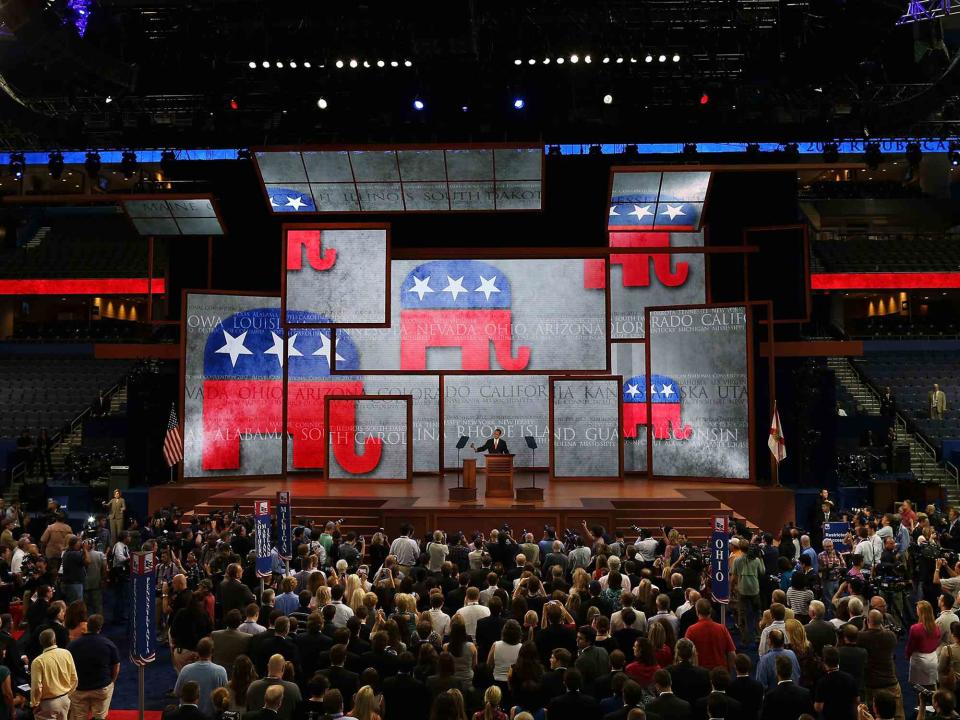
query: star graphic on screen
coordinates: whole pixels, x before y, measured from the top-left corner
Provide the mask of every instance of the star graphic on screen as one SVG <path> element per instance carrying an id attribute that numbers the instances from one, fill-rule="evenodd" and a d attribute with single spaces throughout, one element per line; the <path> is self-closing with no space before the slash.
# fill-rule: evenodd
<path id="1" fill-rule="evenodd" d="M 263 353 L 266 355 L 275 355 L 281 368 L 283 365 L 283 339 L 275 333 L 271 331 L 273 339 L 274 345 Z M 295 342 L 298 335 L 294 333 L 288 340 L 287 353 L 289 357 L 303 356 L 301 352 L 295 348 Z"/>
<path id="2" fill-rule="evenodd" d="M 294 197 L 288 197 L 286 205 L 288 207 L 293 207 L 295 211 L 299 210 L 307 204 L 302 201 L 302 196 L 298 196 Z"/>
<path id="3" fill-rule="evenodd" d="M 489 280 L 480 275 L 481 285 L 474 291 L 484 293 L 487 301 L 489 301 L 491 293 L 501 293 L 500 289 L 495 286 L 495 282 L 498 276 L 494 276 Z"/>
<path id="4" fill-rule="evenodd" d="M 636 384 L 628 384 L 625 393 L 632 398 L 641 393 L 640 392 Z"/>
<path id="5" fill-rule="evenodd" d="M 269 196 L 269 200 L 271 207 L 279 207 L 277 203 L 275 201 L 273 197 L 274 196 Z"/>
<path id="6" fill-rule="evenodd" d="M 331 346 L 329 337 L 321 331 L 320 336 L 321 347 L 311 354 L 314 356 L 323 356 L 327 361 L 328 367 L 332 367 L 330 359 L 331 353 Z M 338 352 L 335 356 L 335 360 L 339 362 L 346 361 Z"/>
<path id="7" fill-rule="evenodd" d="M 464 278 L 464 275 L 457 279 L 453 279 L 448 274 L 447 278 L 448 282 L 447 286 L 442 290 L 445 292 L 450 292 L 454 301 L 456 301 L 458 294 L 468 292 L 466 288 L 464 288 L 462 283 Z"/>
<path id="8" fill-rule="evenodd" d="M 229 355 L 231 360 L 232 367 L 235 367 L 237 360 L 240 355 L 253 355 L 252 351 L 245 347 L 244 343 L 247 332 L 245 331 L 236 337 L 231 336 L 226 330 L 223 330 L 225 345 L 216 351 L 216 353 Z"/>
<path id="9" fill-rule="evenodd" d="M 658 393 L 654 384 L 650 384 L 650 394 L 653 395 L 657 395 Z"/>
<path id="10" fill-rule="evenodd" d="M 682 205 L 676 206 L 667 204 L 667 208 L 660 214 L 669 216 L 670 220 L 674 220 L 677 216 L 686 215 L 682 210 Z"/>
<path id="11" fill-rule="evenodd" d="M 637 217 L 638 220 L 640 220 L 647 216 L 652 216 L 653 214 L 650 209 L 650 205 L 641 206 L 637 205 L 633 205 L 634 209 L 629 215 Z"/>
<path id="12" fill-rule="evenodd" d="M 408 289 L 407 292 L 416 293 L 421 301 L 426 293 L 433 293 L 434 291 L 429 285 L 430 275 L 422 279 L 413 276 L 414 286 Z"/>
<path id="13" fill-rule="evenodd" d="M 610 208 L 609 212 L 609 216 L 619 216 L 619 214 L 616 210 L 616 205 L 612 205 Z"/>
<path id="14" fill-rule="evenodd" d="M 673 387 L 673 385 L 664 384 L 661 390 L 661 394 L 666 397 L 669 397 L 675 394 Z"/>

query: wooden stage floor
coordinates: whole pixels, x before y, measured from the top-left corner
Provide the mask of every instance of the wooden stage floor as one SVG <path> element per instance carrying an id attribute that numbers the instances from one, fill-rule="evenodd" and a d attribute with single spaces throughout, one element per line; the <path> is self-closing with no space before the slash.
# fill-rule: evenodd
<path id="1" fill-rule="evenodd" d="M 714 514 L 726 512 L 767 530 L 777 530 L 794 517 L 794 499 L 792 491 L 780 488 L 762 488 L 748 484 L 701 481 L 654 481 L 633 477 L 608 481 L 547 481 L 545 473 L 537 473 L 537 485 L 544 489 L 544 502 L 530 503 L 507 498 L 483 498 L 485 481 L 481 472 L 477 478 L 478 502 L 450 502 L 447 489 L 456 485 L 456 477 L 415 476 L 411 483 L 380 483 L 368 481 L 332 481 L 308 477 L 192 480 L 150 488 L 150 512 L 170 504 L 202 514 L 212 509 L 231 509 L 237 502 L 245 514 L 252 512 L 252 501 L 260 499 L 274 500 L 278 491 L 287 489 L 292 494 L 295 517 L 312 517 L 318 520 L 352 516 L 358 530 L 398 527 L 403 520 L 414 520 L 445 529 L 458 529 L 458 522 L 476 521 L 477 526 L 504 522 L 530 528 L 547 523 L 560 528 L 585 519 L 603 523 L 606 527 L 629 527 L 632 523 L 652 528 L 662 523 L 676 525 L 685 520 L 699 529 Z M 514 487 L 530 487 L 532 473 L 516 472 Z"/>

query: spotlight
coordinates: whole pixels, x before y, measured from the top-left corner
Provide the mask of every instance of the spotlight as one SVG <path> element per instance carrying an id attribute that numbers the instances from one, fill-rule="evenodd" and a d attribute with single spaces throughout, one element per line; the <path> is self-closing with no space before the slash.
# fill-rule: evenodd
<path id="1" fill-rule="evenodd" d="M 618 64 L 622 64 L 624 62 L 624 58 L 623 57 L 618 57 L 616 60 L 617 65 Z"/>
<path id="2" fill-rule="evenodd" d="M 562 57 L 558 57 L 556 60 L 556 62 L 558 65 L 562 65 L 565 61 L 566 60 Z"/>
<path id="3" fill-rule="evenodd" d="M 255 61 L 251 61 L 248 63 L 248 67 L 251 69 L 256 69 L 257 65 Z"/>
<path id="4" fill-rule="evenodd" d="M 23 152 L 15 152 L 10 155 L 9 167 L 12 176 L 18 180 L 22 178 L 25 170 L 25 158 Z"/>
<path id="5" fill-rule="evenodd" d="M 598 156 L 603 154 L 601 146 L 598 144 L 594 144 L 589 146 L 588 154 Z"/>
<path id="6" fill-rule="evenodd" d="M 547 57 L 545 57 L 543 61 L 544 66 L 545 65 L 549 65 L 551 61 L 551 58 Z"/>
<path id="7" fill-rule="evenodd" d="M 48 174 L 55 179 L 59 179 L 62 175 L 64 168 L 64 162 L 62 152 L 58 151 L 53 151 L 49 153 L 48 162 Z"/>
<path id="8" fill-rule="evenodd" d="M 119 166 L 121 173 L 127 180 L 131 179 L 137 168 L 137 156 L 135 152 L 131 150 L 127 150 L 122 152 L 122 158 Z"/>
<path id="9" fill-rule="evenodd" d="M 698 148 L 696 143 L 685 143 L 683 147 L 683 155 L 685 158 L 692 159 L 696 158 L 698 154 Z"/>
<path id="10" fill-rule="evenodd" d="M 354 69 L 358 67 L 359 62 L 355 59 L 351 59 L 349 62 L 349 66 Z"/>
<path id="11" fill-rule="evenodd" d="M 344 67 L 344 63 L 343 61 L 338 59 L 335 64 L 335 65 L 338 69 L 342 69 Z"/>
<path id="12" fill-rule="evenodd" d="M 572 54 L 569 59 L 571 63 L 575 64 L 579 62 L 579 56 L 576 54 Z"/>
<path id="13" fill-rule="evenodd" d="M 798 143 L 793 142 L 783 144 L 784 158 L 789 162 L 795 162 L 799 161 L 800 156 Z"/>
<path id="14" fill-rule="evenodd" d="M 283 69 L 284 65 L 282 62 L 278 61 L 275 63 L 275 67 L 278 69 Z"/>
<path id="15" fill-rule="evenodd" d="M 328 101 L 324 97 L 320 97 L 317 101 L 317 107 L 322 110 L 328 109 Z"/>
<path id="16" fill-rule="evenodd" d="M 376 62 L 378 68 L 384 68 L 386 63 L 382 60 L 378 60 L 377 63 Z"/>
<path id="17" fill-rule="evenodd" d="M 104 100 L 105 104 L 111 104 L 113 101 L 112 95 L 107 95 Z"/>
<path id="18" fill-rule="evenodd" d="M 876 170 L 883 161 L 883 154 L 880 147 L 880 144 L 876 142 L 867 142 L 864 147 L 864 160 L 867 166 L 871 170 Z"/>
<path id="19" fill-rule="evenodd" d="M 469 112 L 469 106 L 465 105 L 462 105 L 461 108 L 461 112 L 465 113 Z"/>
<path id="20" fill-rule="evenodd" d="M 515 66 L 519 66 L 522 64 L 522 60 L 518 58 L 514 60 L 514 64 Z"/>
<path id="21" fill-rule="evenodd" d="M 291 69 L 296 69 L 298 66 L 298 64 L 294 61 L 290 60 L 288 64 Z"/>
<path id="22" fill-rule="evenodd" d="M 591 64 L 592 62 L 592 58 L 590 55 L 586 55 L 584 58 L 584 62 L 588 64 Z"/>
<path id="23" fill-rule="evenodd" d="M 676 53 L 672 56 L 672 60 L 674 63 L 678 63 L 680 60 L 680 55 Z"/>
<path id="24" fill-rule="evenodd" d="M 824 143 L 823 145 L 822 154 L 824 162 L 829 163 L 834 163 L 838 162 L 839 158 L 838 145 L 835 143 Z"/>
<path id="25" fill-rule="evenodd" d="M 313 66 L 312 65 L 310 61 L 304 61 L 303 66 L 304 68 L 309 69 Z"/>
<path id="26" fill-rule="evenodd" d="M 170 175 L 174 164 L 176 161 L 176 154 L 171 150 L 164 150 L 161 154 L 160 167 L 164 177 Z"/>
<path id="27" fill-rule="evenodd" d="M 666 60 L 666 55 L 662 54 L 661 53 L 658 57 L 658 61 L 663 64 Z"/>
<path id="28" fill-rule="evenodd" d="M 405 60 L 404 63 L 404 67 L 408 67 L 406 68 L 412 67 L 413 63 L 409 60 Z"/>
<path id="29" fill-rule="evenodd" d="M 914 169 L 918 168 L 922 160 L 922 150 L 920 144 L 917 142 L 911 142 L 906 144 L 905 156 L 908 163 L 909 167 Z"/>
<path id="30" fill-rule="evenodd" d="M 99 175 L 101 168 L 101 159 L 99 153 L 94 151 L 86 152 L 84 167 L 87 174 L 91 177 L 95 177 Z"/>
<path id="31" fill-rule="evenodd" d="M 269 69 L 271 66 L 270 62 L 266 60 L 265 59 L 262 63 L 262 67 L 265 69 Z"/>
<path id="32" fill-rule="evenodd" d="M 390 66 L 394 68 L 397 68 L 399 65 L 398 61 L 394 61 L 396 60 L 390 62 Z"/>
<path id="33" fill-rule="evenodd" d="M 417 98 L 413 102 L 413 108 L 417 111 L 422 111 L 425 107 L 425 103 L 421 99 Z"/>
<path id="34" fill-rule="evenodd" d="M 953 167 L 957 167 L 960 163 L 960 143 L 959 143 L 953 141 L 949 143 L 949 156 L 950 162 Z"/>
<path id="35" fill-rule="evenodd" d="M 363 61 L 363 67 L 369 69 L 371 66 L 369 62 L 369 61 L 364 60 L 366 61 Z"/>
<path id="36" fill-rule="evenodd" d="M 609 64 L 610 60 L 610 57 L 604 57 L 602 61 L 603 64 Z"/>
<path id="37" fill-rule="evenodd" d="M 603 104 L 608 105 L 612 104 L 613 102 L 613 95 L 608 93 L 603 96 L 602 100 Z"/>
<path id="38" fill-rule="evenodd" d="M 239 110 L 240 105 L 238 100 L 235 96 L 229 100 L 229 108 L 233 111 Z"/>
<path id="39" fill-rule="evenodd" d="M 710 101 L 709 95 L 706 92 L 702 92 L 702 93 L 699 100 L 699 104 L 703 106 L 707 105 Z"/>
<path id="40" fill-rule="evenodd" d="M 513 103 L 513 107 L 518 110 L 522 110 L 525 106 L 525 102 L 523 98 L 519 97 L 514 99 Z"/>
<path id="41" fill-rule="evenodd" d="M 650 63 L 653 61 L 653 57 L 651 54 L 647 54 L 645 57 L 645 61 L 646 63 Z"/>
<path id="42" fill-rule="evenodd" d="M 532 66 L 536 64 L 536 59 L 532 58 L 528 59 L 528 65 L 530 65 Z"/>

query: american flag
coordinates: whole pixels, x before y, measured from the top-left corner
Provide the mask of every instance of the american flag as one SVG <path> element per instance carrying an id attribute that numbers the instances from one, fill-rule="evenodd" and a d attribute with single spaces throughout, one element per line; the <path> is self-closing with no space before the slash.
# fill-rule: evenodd
<path id="1" fill-rule="evenodd" d="M 170 468 L 183 460 L 183 445 L 181 436 L 179 432 L 179 424 L 175 406 L 172 403 L 163 445 L 163 457 Z"/>

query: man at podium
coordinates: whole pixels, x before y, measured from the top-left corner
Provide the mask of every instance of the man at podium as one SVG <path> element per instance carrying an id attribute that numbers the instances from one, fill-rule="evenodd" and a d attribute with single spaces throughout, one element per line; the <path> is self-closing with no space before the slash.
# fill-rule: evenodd
<path id="1" fill-rule="evenodd" d="M 490 454 L 510 454 L 506 442 L 501 439 L 502 430 L 498 428 L 494 430 L 492 438 L 487 440 L 482 446 L 477 448 L 472 442 L 470 446 L 475 452 L 486 452 Z"/>

